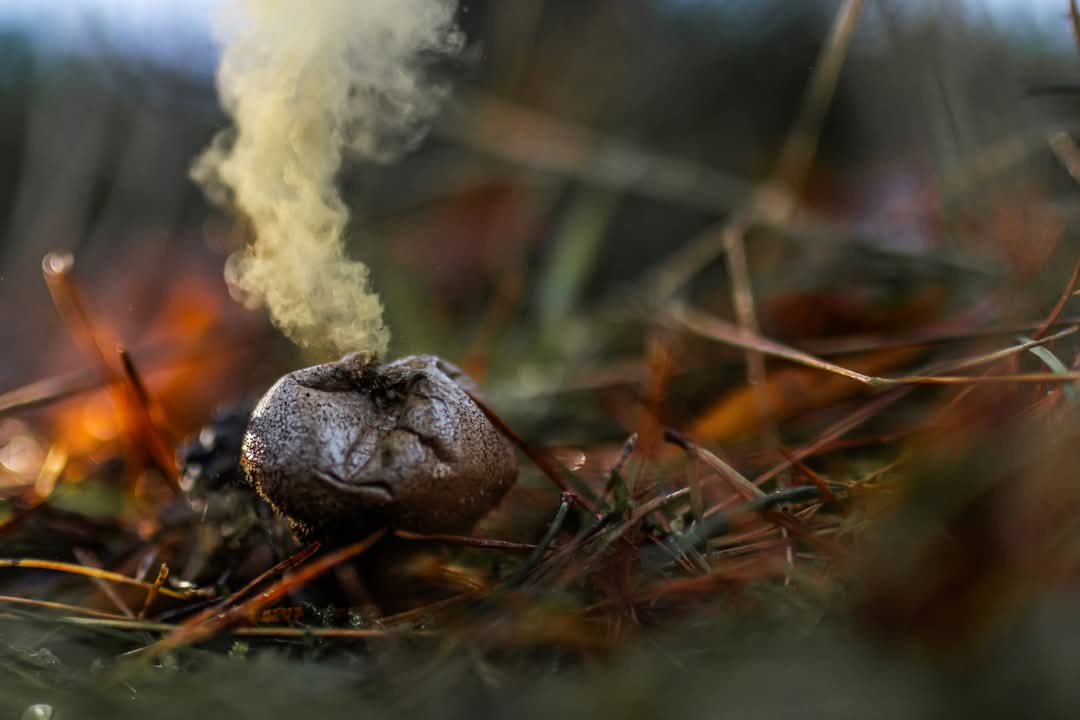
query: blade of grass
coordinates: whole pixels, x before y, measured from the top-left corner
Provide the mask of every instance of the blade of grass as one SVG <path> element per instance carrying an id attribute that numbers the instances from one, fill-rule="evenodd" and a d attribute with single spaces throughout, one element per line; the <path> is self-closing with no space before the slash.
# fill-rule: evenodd
<path id="1" fill-rule="evenodd" d="M 1069 372 L 1068 368 L 1065 365 L 1054 353 L 1045 347 L 1032 347 L 1029 351 L 1041 360 L 1050 370 L 1056 374 L 1065 374 Z M 1075 406 L 1080 400 L 1080 396 L 1076 387 L 1071 384 L 1063 384 L 1061 387 L 1062 392 L 1069 403 Z M 1026 344 L 1032 340 L 1023 336 L 1018 336 L 1018 341 Z"/>

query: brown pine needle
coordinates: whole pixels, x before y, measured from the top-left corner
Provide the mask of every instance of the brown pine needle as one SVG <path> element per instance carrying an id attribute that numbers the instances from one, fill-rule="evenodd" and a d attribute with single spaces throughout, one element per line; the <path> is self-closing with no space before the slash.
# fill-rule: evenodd
<path id="1" fill-rule="evenodd" d="M 122 615 L 59 602 L 4 595 L 0 595 L 0 603 L 29 606 L 62 611 L 84 615 L 90 617 L 120 621 L 132 619 Z"/>
<path id="2" fill-rule="evenodd" d="M 271 577 L 287 571 L 305 561 L 320 549 L 320 543 L 316 542 L 307 546 L 291 556 L 275 564 L 226 598 L 214 604 L 186 620 L 178 629 L 189 626 L 196 626 L 223 612 L 225 608 L 234 603 Z"/>
<path id="3" fill-rule="evenodd" d="M 150 657 L 155 657 L 170 649 L 202 641 L 231 626 L 247 622 L 260 610 L 276 602 L 291 591 L 304 585 L 348 559 L 363 553 L 383 537 L 387 530 L 381 529 L 359 541 L 339 549 L 303 566 L 294 574 L 284 577 L 269 588 L 238 605 L 195 624 L 189 622 L 177 628 L 162 640 L 147 648 L 144 654 Z"/>
<path id="4" fill-rule="evenodd" d="M 431 637 L 436 635 L 433 631 L 400 629 L 390 630 L 378 628 L 300 628 L 269 626 L 238 627 L 232 630 L 234 635 L 247 637 L 284 638 L 310 637 L 347 639 L 354 638 L 383 638 L 392 636 Z M 99 627 L 124 630 L 170 633 L 178 631 L 182 627 L 174 624 L 122 618 L 76 617 L 60 617 L 59 622 L 86 627 Z M 145 651 L 139 651 L 138 655 L 145 655 Z"/>
<path id="5" fill-rule="evenodd" d="M 399 625 L 434 616 L 438 612 L 469 601 L 484 597 L 488 593 L 482 592 L 464 592 L 414 608 L 390 615 L 380 617 L 377 621 L 379 625 L 386 627 Z"/>
<path id="6" fill-rule="evenodd" d="M 1074 265 L 1072 273 L 1063 291 L 1049 314 L 1046 318 L 1032 334 L 1032 338 L 1036 340 L 1040 339 L 1057 321 L 1080 280 L 1080 258 Z"/>
<path id="7" fill-rule="evenodd" d="M 776 357 L 809 367 L 840 375 L 867 385 L 874 385 L 875 377 L 854 371 L 816 357 L 808 353 L 769 339 L 722 319 L 690 308 L 682 304 L 675 303 L 669 307 L 668 315 L 674 323 L 700 336 L 745 349 L 755 350 L 765 355 Z"/>
<path id="8" fill-rule="evenodd" d="M 179 471 L 171 442 L 155 421 L 155 405 L 129 352 L 122 346 L 117 346 L 117 353 L 120 359 L 124 378 L 127 383 L 132 400 L 129 404 L 133 407 L 138 425 L 136 434 L 148 457 L 153 465 L 165 478 L 169 487 L 177 494 L 181 492 Z"/>
<path id="9" fill-rule="evenodd" d="M 584 508 L 593 514 L 597 514 L 594 502 L 594 498 L 587 494 L 588 487 L 572 488 L 563 473 L 561 467 L 547 454 L 533 447 L 504 421 L 487 403 L 466 389 L 470 397 L 501 434 L 513 443 L 539 469 L 563 492 L 573 494 Z"/>
<path id="10" fill-rule="evenodd" d="M 291 569 L 301 564 L 313 555 L 320 547 L 320 543 L 316 542 L 307 546 L 291 556 L 275 564 L 226 598 L 186 620 L 182 626 L 196 626 L 223 612 L 226 608 L 239 600 L 268 579 Z"/>
<path id="11" fill-rule="evenodd" d="M 235 602 L 270 578 L 289 571 L 305 562 L 321 548 L 321 543 L 315 541 L 291 556 L 279 562 L 259 575 L 220 603 L 217 608 L 219 610 Z"/>
<path id="12" fill-rule="evenodd" d="M 442 533 L 427 534 L 401 530 L 395 530 L 393 534 L 397 537 L 405 540 L 414 541 L 441 542 L 470 547 L 525 553 L 535 550 L 537 545 L 489 538 L 466 536 Z"/>
<path id="13" fill-rule="evenodd" d="M 739 327 L 756 335 L 759 331 L 751 272 L 745 249 L 745 236 L 759 215 L 770 216 L 784 224 L 793 212 L 798 192 L 804 183 L 813 162 L 827 110 L 830 104 L 863 7 L 863 0 L 846 0 L 835 16 L 829 35 L 818 58 L 798 117 L 782 148 L 773 179 L 756 192 L 748 207 L 724 226 L 721 232 L 732 284 L 732 298 Z M 780 440 L 773 409 L 764 391 L 767 378 L 766 353 L 754 347 L 744 347 L 749 381 L 753 387 L 758 412 L 768 448 L 780 447 Z"/>
<path id="14" fill-rule="evenodd" d="M 124 616 L 130 619 L 136 618 L 135 614 L 117 592 L 111 584 L 95 576 L 92 580 L 97 587 Z M 72 552 L 78 562 L 85 566 L 100 569 L 102 564 L 99 558 L 93 553 L 85 548 L 75 547 Z"/>
<path id="15" fill-rule="evenodd" d="M 1018 382 L 1068 382 L 1080 380 L 1080 372 L 1058 373 L 1047 372 L 1000 375 L 967 376 L 922 374 L 897 377 L 886 377 L 867 375 L 821 359 L 808 353 L 750 332 L 722 319 L 675 303 L 668 311 L 673 322 L 701 336 L 738 347 L 756 349 L 764 354 L 845 377 L 874 388 L 914 385 L 943 384 L 984 384 Z M 1080 332 L 1080 326 L 1074 325 L 1048 336 L 978 356 L 940 365 L 939 370 L 952 372 L 991 363 Z"/>
<path id="16" fill-rule="evenodd" d="M 20 410 L 28 410 L 102 387 L 103 382 L 99 372 L 83 370 L 75 372 L 42 379 L 13 389 L 0 394 L 0 416 Z"/>
<path id="17" fill-rule="evenodd" d="M 935 328 L 913 332 L 886 336 L 870 335 L 849 335 L 809 339 L 799 342 L 799 349 L 819 357 L 834 355 L 844 355 L 877 350 L 903 347 L 946 344 L 996 336 L 1011 336 L 1035 333 L 1041 328 L 1043 333 L 1052 328 L 1074 325 L 1080 325 L 1080 317 L 1073 315 L 1062 317 L 1051 315 L 1052 321 L 1043 320 L 997 325 L 979 328 Z M 1036 340 L 1042 334 L 1035 334 Z"/>
<path id="18" fill-rule="evenodd" d="M 0 558 L 0 568 L 21 568 L 50 570 L 92 578 L 96 578 L 120 584 L 124 584 L 143 588 L 150 592 L 154 587 L 154 583 L 136 579 L 122 574 L 96 568 L 59 561 L 32 559 L 26 559 Z M 160 587 L 156 590 L 159 594 L 176 599 L 188 599 L 201 593 L 197 590 L 179 591 L 166 587 Z"/>
<path id="19" fill-rule="evenodd" d="M 1080 47 L 1080 8 L 1078 5 L 1077 0 L 1069 0 L 1069 15 L 1071 27 L 1076 44 Z"/>
<path id="20" fill-rule="evenodd" d="M 161 587 L 169 575 L 169 571 L 168 567 L 165 563 L 161 563 L 158 574 L 144 601 L 143 607 L 138 615 L 138 619 L 145 619 L 149 609 L 159 593 Z"/>
<path id="21" fill-rule="evenodd" d="M 846 0 L 835 16 L 828 36 L 817 59 L 798 118 L 781 151 L 776 174 L 776 183 L 797 190 L 802 186 L 810 170 L 821 134 L 825 118 L 835 92 L 842 67 L 846 59 L 864 4 L 863 0 Z"/>
<path id="22" fill-rule="evenodd" d="M 1066 131 L 1058 131 L 1048 136 L 1048 144 L 1058 161 L 1074 180 L 1080 183 L 1080 150 L 1071 136 Z"/>
<path id="23" fill-rule="evenodd" d="M 80 294 L 71 277 L 75 262 L 74 257 L 69 253 L 50 252 L 42 259 L 42 273 L 54 305 L 69 333 L 80 349 L 96 366 L 102 378 L 116 378 L 116 372 L 110 364 L 99 337 L 100 330 L 93 323 Z"/>
<path id="24" fill-rule="evenodd" d="M 879 397 L 848 415 L 824 430 L 815 441 L 789 453 L 786 458 L 754 479 L 754 484 L 760 486 L 791 467 L 793 462 L 802 461 L 817 454 L 822 450 L 900 400 L 911 392 L 913 387 L 909 386 L 895 389 Z M 709 510 L 706 514 L 710 514 L 721 508 L 717 507 Z"/>
<path id="25" fill-rule="evenodd" d="M 818 489 L 822 493 L 822 497 L 829 502 L 836 502 L 837 498 L 828 484 L 819 474 L 800 460 L 795 458 L 789 451 L 781 449 L 781 452 L 785 458 L 801 471 Z"/>
<path id="26" fill-rule="evenodd" d="M 748 500 L 764 496 L 764 492 L 758 486 L 751 482 L 734 468 L 715 454 L 674 430 L 669 429 L 665 433 L 665 439 L 681 448 L 691 457 L 702 461 L 712 469 L 726 481 L 737 494 Z"/>
<path id="27" fill-rule="evenodd" d="M 687 498 L 690 494 L 690 488 L 684 487 L 667 494 L 658 496 L 636 507 L 628 520 L 614 530 L 607 539 L 606 544 L 612 544 L 615 540 L 619 539 L 631 528 L 639 523 L 650 514 L 682 498 Z"/>

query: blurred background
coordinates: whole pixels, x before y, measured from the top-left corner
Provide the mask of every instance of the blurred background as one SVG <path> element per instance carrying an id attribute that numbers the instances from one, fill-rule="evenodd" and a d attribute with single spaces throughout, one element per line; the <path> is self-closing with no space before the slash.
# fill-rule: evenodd
<path id="1" fill-rule="evenodd" d="M 738 208 L 772 171 L 839 3 L 717 1 L 465 3 L 459 13 L 469 46 L 454 66 L 442 68 L 456 90 L 425 145 L 390 168 L 347 164 L 342 179 L 353 217 L 351 254 L 369 263 L 394 336 L 393 352 L 438 352 L 531 398 L 593 357 L 635 349 L 618 313 L 649 294 L 650 270 L 670 266 L 695 238 Z M 0 224 L 1 390 L 84 364 L 54 316 L 40 272 L 41 258 L 54 249 L 75 253 L 78 279 L 94 307 L 137 356 L 163 356 L 196 339 L 173 337 L 183 322 L 200 326 L 200 361 L 260 345 L 260 361 L 209 394 L 216 398 L 249 392 L 302 359 L 268 329 L 263 317 L 231 305 L 220 276 L 224 257 L 244 240 L 229 218 L 210 208 L 187 174 L 191 161 L 226 122 L 212 86 L 217 49 L 209 27 L 214 0 L 188 2 L 4 0 L 0 5 Z M 1067 92 L 1080 78 L 1066 1 L 922 2 L 868 2 L 822 131 L 819 153 L 797 194 L 813 218 L 753 245 L 751 262 L 760 300 L 832 286 L 857 267 L 863 291 L 878 294 L 945 272 L 965 287 L 1041 269 L 1072 206 L 1069 180 L 1046 149 L 1046 133 L 1067 127 L 1080 103 Z M 728 296 L 721 252 L 702 259 L 678 289 L 718 309 Z M 1041 241 L 1015 235 L 999 221 L 999 199 L 1021 194 L 1032 202 L 1006 210 L 1014 227 L 1035 225 Z"/>
<path id="2" fill-rule="evenodd" d="M 431 63 L 430 74 L 454 90 L 422 146 L 389 167 L 346 161 L 339 181 L 352 214 L 347 252 L 369 264 L 393 335 L 391 353 L 433 352 L 456 362 L 485 383 L 500 409 L 523 429 L 548 442 L 616 441 L 634 428 L 657 346 L 674 358 L 659 415 L 709 441 L 748 435 L 759 426 L 745 402 L 711 411 L 717 398 L 747 379 L 742 353 L 664 329 L 660 311 L 676 300 L 728 319 L 736 314 L 722 230 L 745 216 L 746 266 L 762 331 L 781 340 L 802 342 L 852 335 L 1029 321 L 1053 303 L 1071 268 L 1077 193 L 1060 145 L 1080 112 L 1076 27 L 1066 0 L 865 2 L 831 96 L 809 86 L 841 3 L 665 0 L 469 2 L 457 12 L 468 43 L 460 57 Z M 192 161 L 227 122 L 213 84 L 218 49 L 210 25 L 217 1 L 0 0 L 0 348 L 0 391 L 19 412 L 0 421 L 9 471 L 39 467 L 58 428 L 70 448 L 90 448 L 121 433 L 101 384 L 99 369 L 57 315 L 40 265 L 48 252 L 73 254 L 72 282 L 101 346 L 126 346 L 178 439 L 193 432 L 217 406 L 257 395 L 284 370 L 325 358 L 302 353 L 274 331 L 263 313 L 231 301 L 221 273 L 227 255 L 243 245 L 248 229 L 209 203 L 188 176 Z M 792 170 L 792 140 L 809 141 L 810 152 Z M 780 420 L 830 399 L 819 397 L 780 411 Z M 875 372 L 894 370 L 905 358 L 876 358 Z M 34 416 L 34 405 L 71 397 Z"/>
<path id="3" fill-rule="evenodd" d="M 783 448 L 812 442 L 852 411 L 889 409 L 864 435 L 808 453 L 823 474 L 867 491 L 866 516 L 798 516 L 825 539 L 798 559 L 809 580 L 783 602 L 841 615 L 824 589 L 842 585 L 853 622 L 906 641 L 978 636 L 982 619 L 1018 597 L 1075 598 L 1077 567 L 1074 423 L 1059 421 L 1078 398 L 1050 387 L 982 394 L 921 389 L 893 405 L 771 361 L 772 416 L 767 423 L 748 388 L 745 353 L 671 318 L 684 303 L 714 318 L 745 321 L 738 281 L 749 281 L 761 333 L 872 374 L 901 374 L 923 361 L 972 358 L 1035 331 L 1061 295 L 1064 320 L 1078 241 L 1080 153 L 1071 138 L 1080 127 L 1080 20 L 1068 0 L 868 0 L 852 26 L 850 50 L 831 73 L 820 66 L 844 3 L 825 0 L 462 0 L 457 17 L 468 43 L 459 58 L 433 60 L 428 72 L 454 89 L 421 146 L 390 166 L 346 160 L 339 182 L 352 213 L 348 253 L 368 263 L 393 336 L 391 354 L 436 353 L 476 376 L 513 427 L 600 486 L 625 437 L 639 430 L 646 460 L 636 467 L 642 496 L 684 486 L 696 475 L 648 445 L 648 433 L 672 425 L 770 483 Z M 227 122 L 213 84 L 218 51 L 210 25 L 218 0 L 0 0 L 0 524 L 47 506 L 107 519 L 121 515 L 128 493 L 66 501 L 63 491 L 94 477 L 114 483 L 125 444 L 171 468 L 171 452 L 221 408 L 256 397 L 282 372 L 326 358 L 295 348 L 257 311 L 231 300 L 222 273 L 227 256 L 245 244 L 249 228 L 209 202 L 188 176 L 192 161 Z M 501 512 L 511 520 L 497 535 L 534 541 L 559 500 L 545 478 L 530 467 Z M 1064 679 L 1073 677 L 1075 650 L 1054 629 L 1066 610 L 1050 601 L 1029 630 L 1030 648 Z M 788 534 L 771 525 L 772 545 L 734 548 L 763 565 L 765 607 L 790 587 Z M 105 387 L 116 378 L 115 344 L 126 346 L 150 397 L 126 420 Z M 684 588 L 614 605 L 611 638 L 643 617 L 680 618 Z M 828 705 L 833 677 L 792 655 L 778 665 Z M 1010 369 L 1075 371 L 1078 347 L 1064 341 Z M 892 482 L 916 489 L 863 547 L 862 532 L 894 498 Z M 148 513 L 125 512 L 125 532 L 150 537 Z M 70 542 L 46 524 L 32 552 Z M 936 666 L 925 674 L 926 692 L 949 696 Z M 945 434 L 936 423 L 965 396 L 968 403 Z M 1014 662 L 1006 639 L 992 667 L 1007 673 Z M 705 585 L 686 605 L 727 601 Z M 885 691 L 919 704 L 900 676 Z M 851 565 L 837 547 L 854 537 L 861 554 Z M 761 675 L 735 676 L 758 701 Z M 61 517 L 89 545 L 102 535 Z M 737 229 L 746 258 L 730 253 L 731 228 Z M 709 490 L 729 498 L 732 489 L 713 477 Z M 132 443 L 132 426 L 161 430 Z M 916 458 L 900 479 L 891 464 Z M 1055 432 L 1027 427 L 1034 414 Z M 862 667 L 856 652 L 836 666 Z M 972 671 L 970 696 L 985 685 Z M 231 418 L 237 436 L 247 414 Z"/>

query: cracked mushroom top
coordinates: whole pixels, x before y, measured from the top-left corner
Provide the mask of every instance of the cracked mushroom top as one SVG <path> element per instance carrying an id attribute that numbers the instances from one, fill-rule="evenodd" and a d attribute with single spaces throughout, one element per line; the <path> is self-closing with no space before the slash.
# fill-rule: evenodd
<path id="1" fill-rule="evenodd" d="M 376 366 L 357 353 L 337 361 L 302 369 L 283 376 L 261 399 L 253 414 L 243 442 L 242 462 L 249 482 L 304 535 L 345 540 L 386 525 L 422 533 L 464 533 L 497 504 L 517 476 L 517 463 L 512 450 L 462 386 L 474 390 L 471 382 L 458 368 L 433 356 L 413 356 Z"/>

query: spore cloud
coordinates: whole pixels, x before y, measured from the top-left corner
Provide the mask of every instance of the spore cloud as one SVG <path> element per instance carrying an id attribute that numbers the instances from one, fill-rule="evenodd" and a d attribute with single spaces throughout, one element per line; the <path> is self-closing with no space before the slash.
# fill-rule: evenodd
<path id="1" fill-rule="evenodd" d="M 217 79 L 221 102 L 234 125 L 218 135 L 193 166 L 192 174 L 214 201 L 237 210 L 251 224 L 252 243 L 229 258 L 224 271 L 232 294 L 249 306 L 266 305 L 275 324 L 300 345 L 330 352 L 360 351 L 375 356 L 385 354 L 390 336 L 366 266 L 345 256 L 345 233 L 350 213 L 335 183 L 344 158 L 386 163 L 419 142 L 448 89 L 430 79 L 424 68 L 435 57 L 456 53 L 464 41 L 454 22 L 455 0 L 227 0 L 214 18 L 215 32 L 223 46 Z"/>

